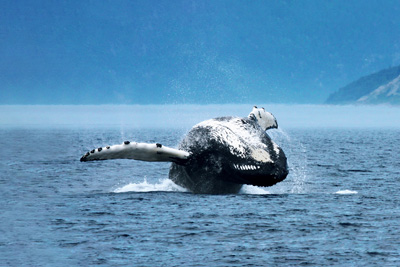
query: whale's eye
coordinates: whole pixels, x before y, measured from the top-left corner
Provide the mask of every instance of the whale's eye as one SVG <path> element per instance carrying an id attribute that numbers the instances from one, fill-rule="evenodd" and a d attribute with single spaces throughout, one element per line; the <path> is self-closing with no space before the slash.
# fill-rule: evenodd
<path id="1" fill-rule="evenodd" d="M 253 107 L 257 109 L 257 106 L 255 106 Z"/>

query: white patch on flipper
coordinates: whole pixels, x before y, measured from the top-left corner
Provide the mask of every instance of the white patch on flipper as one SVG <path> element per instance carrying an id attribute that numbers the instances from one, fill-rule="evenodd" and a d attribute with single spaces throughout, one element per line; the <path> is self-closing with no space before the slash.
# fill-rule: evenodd
<path id="1" fill-rule="evenodd" d="M 222 143 L 226 144 L 228 146 L 231 153 L 238 156 L 242 158 L 246 158 L 249 156 L 246 149 L 248 148 L 251 150 L 249 155 L 255 159 L 255 160 L 263 162 L 273 162 L 269 154 L 266 150 L 267 146 L 261 142 L 259 131 L 256 129 L 253 130 L 249 127 L 244 124 L 243 123 L 241 118 L 233 118 L 228 121 L 222 121 L 214 119 L 207 120 L 200 123 L 194 126 L 193 128 L 200 127 L 210 127 L 214 129 L 214 131 L 211 131 L 211 137 L 215 140 Z M 277 146 L 275 143 L 274 150 L 279 151 Z"/>
<path id="2" fill-rule="evenodd" d="M 132 142 L 129 142 L 118 145 L 114 145 L 93 150 L 93 153 L 89 153 L 83 156 L 81 160 L 87 161 L 94 160 L 117 159 L 132 159 L 146 161 L 163 161 L 168 162 L 175 158 L 178 159 L 187 159 L 189 155 L 188 152 L 160 145 L 161 144 L 153 144 Z"/>

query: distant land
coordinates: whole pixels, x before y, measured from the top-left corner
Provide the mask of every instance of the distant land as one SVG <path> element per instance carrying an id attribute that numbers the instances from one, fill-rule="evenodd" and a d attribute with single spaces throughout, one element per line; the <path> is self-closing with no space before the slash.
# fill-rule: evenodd
<path id="1" fill-rule="evenodd" d="M 385 104 L 400 105 L 400 66 L 385 69 L 380 71 L 363 77 L 339 89 L 338 91 L 331 94 L 326 101 L 327 104 Z"/>

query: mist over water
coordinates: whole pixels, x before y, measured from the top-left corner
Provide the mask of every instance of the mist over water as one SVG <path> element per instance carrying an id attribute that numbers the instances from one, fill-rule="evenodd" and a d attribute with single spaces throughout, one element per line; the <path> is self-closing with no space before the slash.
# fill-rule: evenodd
<path id="1" fill-rule="evenodd" d="M 122 129 L 131 128 L 154 128 L 169 129 L 174 128 L 189 129 L 194 125 L 204 120 L 220 116 L 235 116 L 244 117 L 250 113 L 252 105 L 238 104 L 230 105 L 115 105 L 81 106 L 77 105 L 65 106 L 0 106 L 0 127 L 49 127 L 53 128 L 62 127 L 117 127 Z M 295 128 L 394 128 L 400 128 L 400 107 L 381 105 L 383 106 L 340 106 L 318 105 L 290 105 L 264 104 L 254 103 L 258 106 L 264 107 L 275 115 L 279 125 L 282 129 Z"/>

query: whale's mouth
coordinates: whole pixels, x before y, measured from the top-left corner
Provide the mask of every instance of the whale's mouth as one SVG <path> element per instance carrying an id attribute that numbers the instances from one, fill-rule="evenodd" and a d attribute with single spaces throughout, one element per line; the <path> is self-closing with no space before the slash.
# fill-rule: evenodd
<path id="1" fill-rule="evenodd" d="M 252 171 L 257 170 L 261 168 L 261 166 L 257 165 L 240 164 L 233 164 L 233 168 L 239 171 Z"/>
<path id="2" fill-rule="evenodd" d="M 287 164 L 286 157 L 282 157 L 278 161 L 269 163 L 253 161 L 250 162 L 236 163 L 231 162 L 228 167 L 229 171 L 229 180 L 238 183 L 254 185 L 259 186 L 271 186 L 283 180 L 287 177 L 288 173 L 288 168 Z"/>

